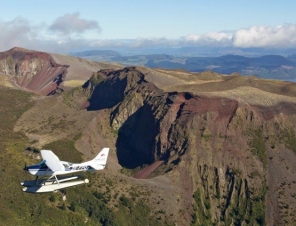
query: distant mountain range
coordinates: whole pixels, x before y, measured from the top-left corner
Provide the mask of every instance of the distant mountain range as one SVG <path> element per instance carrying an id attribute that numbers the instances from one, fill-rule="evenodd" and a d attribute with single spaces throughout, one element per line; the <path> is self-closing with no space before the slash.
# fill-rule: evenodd
<path id="1" fill-rule="evenodd" d="M 74 53 L 72 55 L 93 60 L 100 61 L 117 62 L 126 65 L 140 65 L 154 68 L 177 69 L 181 69 L 193 72 L 199 72 L 209 70 L 219 73 L 226 74 L 239 73 L 243 75 L 254 75 L 262 78 L 286 80 L 291 81 L 296 80 L 296 54 L 290 55 L 286 57 L 279 55 L 266 55 L 258 57 L 249 57 L 237 55 L 227 55 L 216 57 L 194 57 L 178 56 L 163 54 L 137 55 L 129 56 L 123 56 L 116 51 L 106 50 L 94 50 Z"/>
<path id="2" fill-rule="evenodd" d="M 77 52 L 72 55 L 74 55 L 78 57 L 82 57 L 99 56 L 106 56 L 106 57 L 110 56 L 114 57 L 115 56 L 121 56 L 118 52 L 111 50 L 89 50 L 91 51 L 87 51 Z"/>

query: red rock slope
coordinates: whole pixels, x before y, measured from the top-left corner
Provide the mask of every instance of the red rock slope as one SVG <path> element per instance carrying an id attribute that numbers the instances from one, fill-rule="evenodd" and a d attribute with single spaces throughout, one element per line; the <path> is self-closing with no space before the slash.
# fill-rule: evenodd
<path id="1" fill-rule="evenodd" d="M 103 68 L 117 68 L 120 66 L 113 64 L 107 64 L 89 61 L 73 57 L 28 50 L 16 47 L 7 51 L 0 53 L 0 73 L 9 77 L 11 82 L 24 89 L 32 91 L 41 95 L 47 95 L 54 94 L 57 89 L 65 89 L 81 85 L 88 79 L 89 79 L 93 72 L 97 71 Z"/>

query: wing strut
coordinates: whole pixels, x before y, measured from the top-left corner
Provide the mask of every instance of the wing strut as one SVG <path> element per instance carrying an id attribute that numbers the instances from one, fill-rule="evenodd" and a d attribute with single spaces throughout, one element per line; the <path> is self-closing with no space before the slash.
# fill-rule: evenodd
<path id="1" fill-rule="evenodd" d="M 56 180 L 59 185 L 59 181 L 56 175 L 53 175 L 51 176 L 47 179 L 48 181 L 52 178 L 55 177 Z"/>

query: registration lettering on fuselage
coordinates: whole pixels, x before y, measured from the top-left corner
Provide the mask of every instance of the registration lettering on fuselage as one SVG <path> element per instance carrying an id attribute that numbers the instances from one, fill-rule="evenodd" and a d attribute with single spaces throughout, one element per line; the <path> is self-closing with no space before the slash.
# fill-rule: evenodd
<path id="1" fill-rule="evenodd" d="M 89 166 L 73 166 L 75 167 L 70 167 L 70 170 L 88 170 L 89 168 Z"/>

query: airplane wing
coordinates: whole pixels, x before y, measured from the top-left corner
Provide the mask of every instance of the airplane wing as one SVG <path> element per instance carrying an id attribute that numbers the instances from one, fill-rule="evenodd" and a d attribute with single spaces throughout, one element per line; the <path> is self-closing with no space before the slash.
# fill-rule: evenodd
<path id="1" fill-rule="evenodd" d="M 41 155 L 43 159 L 44 161 L 45 159 L 45 164 L 51 169 L 49 170 L 56 171 L 64 171 L 65 169 L 65 168 L 60 162 L 59 158 L 50 150 L 41 150 Z"/>

